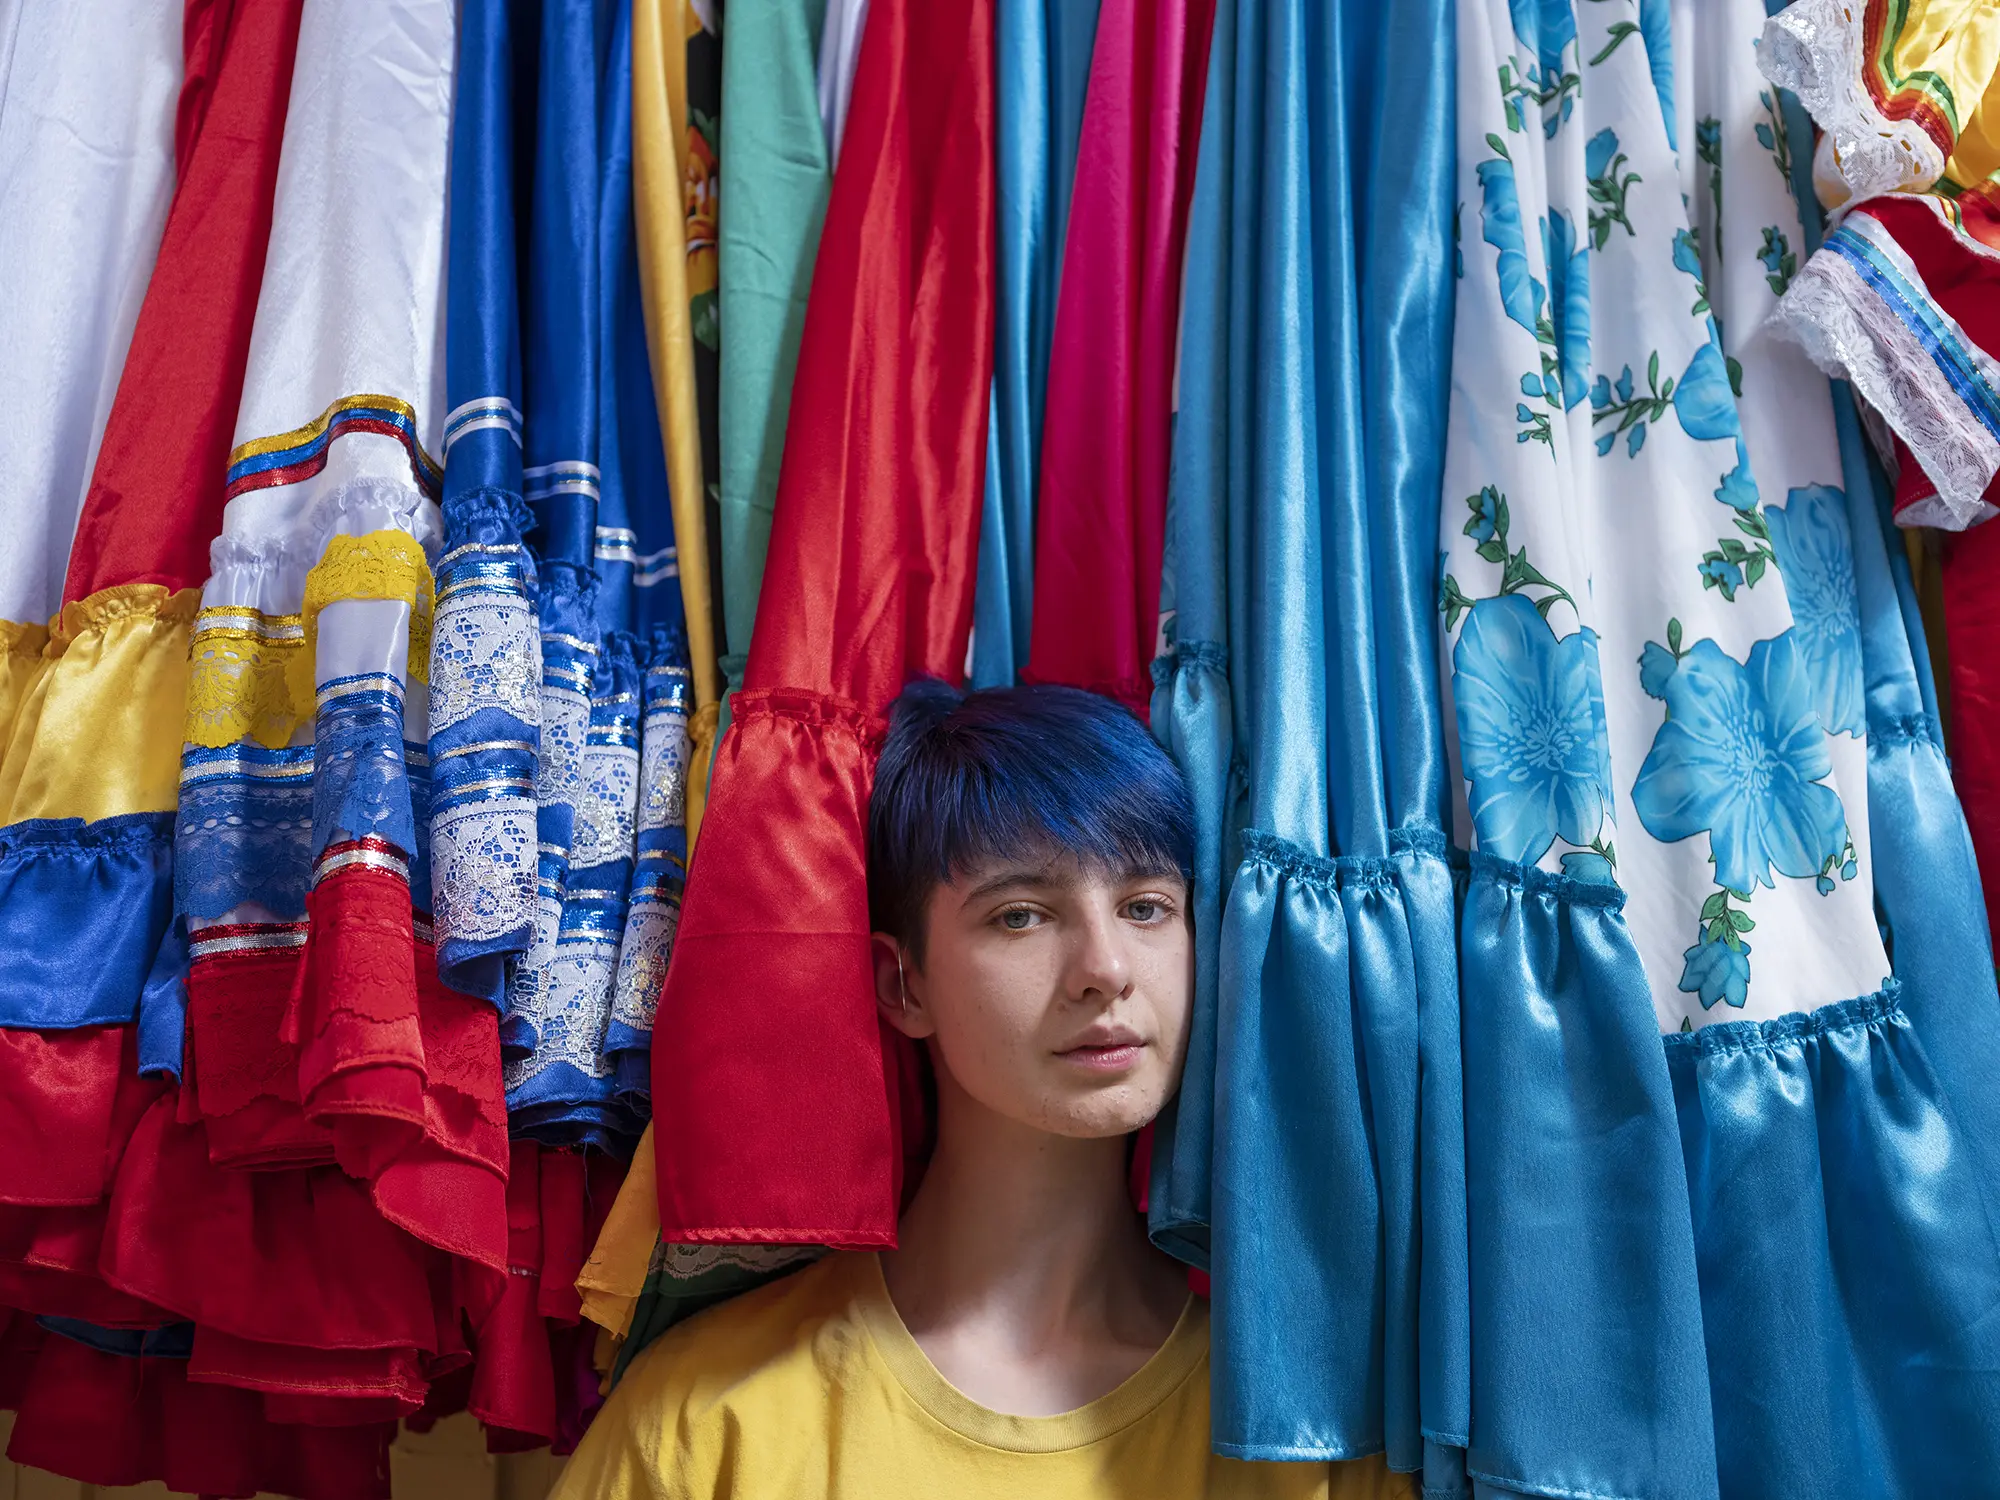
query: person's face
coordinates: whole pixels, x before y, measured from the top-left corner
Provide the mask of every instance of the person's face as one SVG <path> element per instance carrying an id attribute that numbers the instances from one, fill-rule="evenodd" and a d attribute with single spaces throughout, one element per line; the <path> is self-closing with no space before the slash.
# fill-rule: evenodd
<path id="1" fill-rule="evenodd" d="M 892 1023 L 912 1037 L 932 1039 L 935 1061 L 967 1095 L 998 1115 L 1054 1134 L 1088 1139 L 1129 1133 L 1155 1118 L 1178 1085 L 1190 1025 L 1192 950 L 1185 883 L 1177 873 L 1092 871 L 1068 857 L 989 862 L 937 887 L 929 899 L 922 971 L 906 957 L 899 981 L 893 941 L 877 935 L 877 996 Z"/>

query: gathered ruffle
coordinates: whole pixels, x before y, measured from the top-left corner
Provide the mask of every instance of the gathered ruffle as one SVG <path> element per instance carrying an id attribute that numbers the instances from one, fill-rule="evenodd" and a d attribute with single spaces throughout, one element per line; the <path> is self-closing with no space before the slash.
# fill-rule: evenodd
<path id="1" fill-rule="evenodd" d="M 1713 1415 L 1727 1496 L 1796 1493 L 1977 1493 L 2000 1466 L 2000 1250 L 1977 1165 L 1892 982 L 1874 994 L 1766 1022 L 1725 1022 L 1664 1039 L 1680 1120 L 1700 1275 L 1708 1362 L 1718 1384 Z M 1783 1372 L 1748 1399 L 1720 1383 L 1747 1371 Z"/>

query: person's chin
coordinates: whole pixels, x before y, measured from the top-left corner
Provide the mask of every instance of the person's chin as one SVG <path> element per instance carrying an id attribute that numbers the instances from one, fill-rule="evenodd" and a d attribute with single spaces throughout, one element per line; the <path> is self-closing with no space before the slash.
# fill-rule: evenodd
<path id="1" fill-rule="evenodd" d="M 1165 1102 L 1166 1090 L 1161 1081 L 1145 1075 L 1151 1071 L 1135 1069 L 1132 1073 L 1110 1077 L 1098 1076 L 1070 1077 L 1060 1091 L 1050 1124 L 1057 1133 L 1079 1139 L 1127 1135 L 1143 1127 L 1158 1115 Z"/>

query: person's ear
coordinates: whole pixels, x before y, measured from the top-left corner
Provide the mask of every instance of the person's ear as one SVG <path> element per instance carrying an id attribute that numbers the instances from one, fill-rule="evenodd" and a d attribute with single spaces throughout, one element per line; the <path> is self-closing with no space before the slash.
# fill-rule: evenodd
<path id="1" fill-rule="evenodd" d="M 917 975 L 898 941 L 887 933 L 871 933 L 876 998 L 879 1012 L 887 1022 L 908 1037 L 919 1039 L 933 1035 L 935 1027 L 921 999 Z"/>

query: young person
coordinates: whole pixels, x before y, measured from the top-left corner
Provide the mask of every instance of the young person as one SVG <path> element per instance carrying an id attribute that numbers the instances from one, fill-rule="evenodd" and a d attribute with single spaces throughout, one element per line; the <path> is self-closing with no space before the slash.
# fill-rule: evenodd
<path id="1" fill-rule="evenodd" d="M 566 1468 L 558 1500 L 916 1500 L 1048 1500 L 1406 1496 L 1412 1491 L 1375 1458 L 1340 1465 L 1244 1463 L 1209 1453 L 1208 1314 L 1179 1265 L 1151 1247 L 1127 1186 L 1130 1135 L 1156 1116 L 1179 1083 L 1192 1003 L 1191 809 L 1177 768 L 1122 707 L 1077 689 L 1036 686 L 961 695 L 937 683 L 918 683 L 898 699 L 870 803 L 869 864 L 877 1004 L 893 1026 L 927 1043 L 936 1081 L 936 1148 L 890 1253 L 840 1253 L 680 1325 L 635 1361 Z"/>

